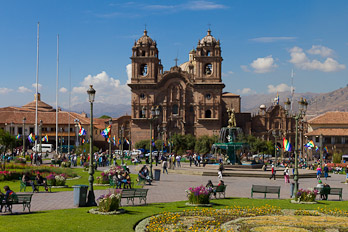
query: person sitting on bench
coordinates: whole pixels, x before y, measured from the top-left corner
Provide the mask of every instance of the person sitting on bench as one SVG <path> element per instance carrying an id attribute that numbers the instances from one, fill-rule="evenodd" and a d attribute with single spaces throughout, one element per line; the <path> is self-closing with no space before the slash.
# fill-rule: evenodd
<path id="1" fill-rule="evenodd" d="M 45 188 L 46 192 L 48 192 L 48 189 L 46 181 L 44 180 L 42 176 L 38 173 L 36 177 L 35 178 L 37 184 L 39 185 L 43 185 Z"/>
<path id="2" fill-rule="evenodd" d="M 22 183 L 23 181 L 26 185 L 27 186 L 32 186 L 33 194 L 36 190 L 38 193 L 38 189 L 36 189 L 36 188 L 33 181 L 30 179 L 29 174 L 30 173 L 25 173 L 22 178 Z"/>
<path id="3" fill-rule="evenodd" d="M 6 203 L 11 195 L 15 193 L 11 190 L 10 190 L 9 186 L 4 186 L 5 194 L 2 193 L 0 189 L 0 195 L 4 196 L 4 197 L 1 203 L 2 203 L 1 206 L 0 211 L 1 212 L 2 212 L 3 204 L 4 206 L 3 202 L 4 203 Z"/>
<path id="4" fill-rule="evenodd" d="M 152 181 L 149 175 L 149 172 L 145 164 L 141 169 L 138 174 L 139 178 L 144 179 L 149 183 L 150 186 Z"/>

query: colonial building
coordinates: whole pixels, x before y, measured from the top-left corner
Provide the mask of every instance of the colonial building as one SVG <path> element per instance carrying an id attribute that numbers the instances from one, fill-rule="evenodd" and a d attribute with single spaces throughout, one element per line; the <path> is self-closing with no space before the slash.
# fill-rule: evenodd
<path id="1" fill-rule="evenodd" d="M 308 140 L 312 140 L 317 147 L 327 148 L 327 153 L 331 154 L 336 151 L 344 154 L 348 154 L 348 112 L 341 112 L 335 111 L 333 112 L 327 112 L 316 117 L 308 121 L 308 133 L 305 134 Z"/>
<path id="2" fill-rule="evenodd" d="M 77 141 L 80 145 L 83 140 L 88 142 L 90 133 L 90 120 L 85 113 L 79 113 L 63 111 L 59 108 L 58 113 L 58 128 L 56 128 L 56 110 L 51 106 L 41 100 L 40 94 L 38 94 L 37 102 L 38 108 L 38 137 L 40 134 L 40 121 L 42 121 L 42 136 L 48 135 L 48 143 L 55 145 L 56 143 L 56 132 L 58 129 L 58 137 L 59 141 L 58 145 L 69 145 L 68 141 L 70 137 L 70 145 L 75 145 Z M 26 148 L 31 148 L 34 144 L 30 144 L 27 138 L 30 133 L 35 134 L 35 118 L 36 98 L 31 102 L 21 107 L 8 107 L 0 108 L 0 129 L 7 131 L 14 136 L 21 135 L 20 141 L 22 141 L 23 135 L 25 135 L 26 143 Z M 130 116 L 125 115 L 121 117 L 111 119 L 112 125 L 111 134 L 112 138 L 115 134 L 116 145 L 112 145 L 112 149 L 116 149 L 119 145 L 119 141 L 120 137 L 130 139 Z M 105 138 L 101 135 L 101 131 L 105 129 L 109 124 L 109 119 L 101 119 L 95 118 L 93 121 L 93 125 L 94 145 L 105 150 L 109 148 Z M 82 127 L 86 130 L 86 136 L 77 136 L 78 130 L 76 122 L 81 122 Z"/>
<path id="3" fill-rule="evenodd" d="M 132 108 L 131 119 L 131 127 L 132 141 L 135 142 L 146 139 L 150 139 L 150 128 L 151 108 L 154 106 L 160 108 L 160 113 L 157 119 L 152 121 L 153 123 L 154 134 L 157 135 L 157 125 L 163 131 L 166 139 L 172 134 L 191 134 L 196 136 L 207 135 L 211 135 L 220 130 L 223 124 L 227 124 L 226 108 L 234 108 L 236 113 L 240 113 L 240 96 L 228 93 L 223 94 L 222 90 L 226 86 L 222 83 L 221 74 L 221 68 L 222 60 L 220 42 L 213 37 L 209 29 L 207 35 L 199 41 L 196 48 L 189 52 L 189 60 L 185 63 L 171 67 L 169 71 L 163 71 L 163 67 L 159 58 L 159 54 L 156 41 L 150 38 L 145 30 L 144 35 L 135 42 L 132 51 L 131 62 L 132 60 L 132 76 L 130 86 L 132 92 L 131 103 Z"/>

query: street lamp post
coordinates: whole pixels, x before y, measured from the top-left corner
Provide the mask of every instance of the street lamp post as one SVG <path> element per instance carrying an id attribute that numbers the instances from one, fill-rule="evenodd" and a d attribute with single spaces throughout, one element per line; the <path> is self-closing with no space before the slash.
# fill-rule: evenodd
<path id="1" fill-rule="evenodd" d="M 78 135 L 79 137 L 78 127 L 79 119 L 75 119 L 74 122 L 75 122 L 75 126 L 76 138 L 75 144 L 76 148 L 79 146 L 79 142 Z"/>
<path id="2" fill-rule="evenodd" d="M 89 188 L 88 197 L 87 206 L 96 206 L 95 197 L 93 189 L 93 184 L 94 178 L 93 173 L 94 175 L 93 155 L 93 104 L 95 97 L 95 93 L 97 92 L 93 89 L 93 85 L 90 85 L 90 87 L 87 91 L 89 98 L 91 112 L 90 110 L 91 117 L 90 115 L 90 151 L 89 170 L 89 179 L 88 177 L 89 184 Z"/>
<path id="3" fill-rule="evenodd" d="M 298 149 L 299 151 L 298 144 L 298 130 L 299 120 L 303 119 L 306 113 L 308 102 L 307 103 L 306 99 L 300 98 L 302 99 L 298 102 L 299 106 L 299 110 L 295 115 L 291 116 L 294 117 L 296 123 L 295 146 L 295 151 L 294 149 L 295 155 L 295 162 L 294 181 L 294 186 L 293 197 L 294 197 L 298 190 L 298 182 L 299 178 L 298 171 Z M 289 97 L 285 103 L 285 109 L 287 113 L 287 115 L 291 104 Z"/>
<path id="4" fill-rule="evenodd" d="M 124 131 L 124 125 L 121 125 L 120 137 L 121 153 L 120 155 L 121 159 L 121 166 L 125 165 L 124 164 L 123 153 L 123 147 L 124 139 L 123 141 Z"/>
<path id="5" fill-rule="evenodd" d="M 164 142 L 164 135 L 166 131 L 166 129 L 164 126 L 162 129 L 162 134 L 161 138 L 162 140 L 162 144 L 161 155 L 163 156 Z"/>
<path id="6" fill-rule="evenodd" d="M 323 136 L 321 133 L 319 138 L 320 146 L 320 165 L 322 168 L 323 164 Z"/>
<path id="7" fill-rule="evenodd" d="M 39 135 L 40 144 L 40 149 L 39 149 L 41 157 L 42 159 L 42 127 L 43 123 L 41 119 L 40 121 L 39 127 L 40 137 Z"/>
<path id="8" fill-rule="evenodd" d="M 62 145 L 63 141 L 63 128 L 60 128 L 61 135 L 60 138 L 60 153 L 62 156 L 63 153 L 63 149 L 62 147 L 63 143 Z"/>
<path id="9" fill-rule="evenodd" d="M 23 155 L 25 159 L 25 140 L 26 142 L 25 133 L 25 127 L 26 117 L 24 117 L 23 120 L 23 130 L 22 134 L 23 138 L 23 147 L 22 151 L 23 149 Z"/>
<path id="10" fill-rule="evenodd" d="M 151 113 L 150 117 L 146 117 L 147 121 L 148 119 L 150 123 L 150 178 L 153 179 L 152 164 L 152 125 L 154 120 L 157 119 L 160 113 L 160 107 L 158 106 L 152 106 L 151 109 Z M 144 106 L 142 109 L 142 115 L 145 116 L 146 114 L 146 109 Z"/>
<path id="11" fill-rule="evenodd" d="M 276 168 L 278 163 L 277 160 L 277 141 L 280 136 L 281 136 L 281 132 L 282 131 L 278 130 L 278 134 L 276 130 L 274 130 L 273 129 L 272 134 L 275 139 L 275 146 L 274 144 L 275 152 L 275 166 Z"/>
<path id="12" fill-rule="evenodd" d="M 111 148 L 112 150 L 111 143 L 112 142 L 111 139 L 112 141 L 111 134 L 112 120 L 113 119 L 109 119 L 110 132 L 109 141 L 109 156 L 110 162 L 109 166 L 111 166 L 112 162 L 112 155 Z"/>

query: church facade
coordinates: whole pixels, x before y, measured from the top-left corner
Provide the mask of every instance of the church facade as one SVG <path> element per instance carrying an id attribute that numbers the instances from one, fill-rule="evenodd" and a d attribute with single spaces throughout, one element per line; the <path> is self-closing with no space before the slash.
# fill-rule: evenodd
<path id="1" fill-rule="evenodd" d="M 130 86 L 132 94 L 131 99 L 132 112 L 131 113 L 131 126 L 132 142 L 135 143 L 141 140 L 150 139 L 150 118 L 152 118 L 151 111 L 152 107 L 158 107 L 160 113 L 156 119 L 152 121 L 152 129 L 154 139 L 161 139 L 157 136 L 162 132 L 165 140 L 174 134 L 191 134 L 197 137 L 204 135 L 217 135 L 223 125 L 227 124 L 227 115 L 226 108 L 234 108 L 236 113 L 240 113 L 240 96 L 229 93 L 223 93 L 224 84 L 221 79 L 222 75 L 221 69 L 222 61 L 220 42 L 213 37 L 209 29 L 207 35 L 199 41 L 197 47 L 189 52 L 189 61 L 180 65 L 176 65 L 168 71 L 164 71 L 158 54 L 157 43 L 147 35 L 146 29 L 144 35 L 135 42 L 132 51 L 131 62 L 132 60 L 132 76 Z"/>

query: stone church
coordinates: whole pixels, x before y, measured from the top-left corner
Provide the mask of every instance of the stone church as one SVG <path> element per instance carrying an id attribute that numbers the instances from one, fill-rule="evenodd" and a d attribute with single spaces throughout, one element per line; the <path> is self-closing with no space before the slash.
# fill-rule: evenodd
<path id="1" fill-rule="evenodd" d="M 131 131 L 133 144 L 141 140 L 150 139 L 150 128 L 151 108 L 154 106 L 159 108 L 160 112 L 158 118 L 154 120 L 152 126 L 154 139 L 160 139 L 159 133 L 163 133 L 165 141 L 173 134 L 191 134 L 197 137 L 204 135 L 217 135 L 221 127 L 227 124 L 227 108 L 234 108 L 238 118 L 238 113 L 240 113 L 240 96 L 230 93 L 223 93 L 224 83 L 222 83 L 222 74 L 221 69 L 222 61 L 220 41 L 213 37 L 209 28 L 206 36 L 199 40 L 197 47 L 189 52 L 189 60 L 185 63 L 171 67 L 169 71 L 164 71 L 160 60 L 156 41 L 150 38 L 145 29 L 143 36 L 136 41 L 132 49 L 132 76 L 130 86 L 132 94 L 131 99 L 132 112 L 131 113 Z"/>

